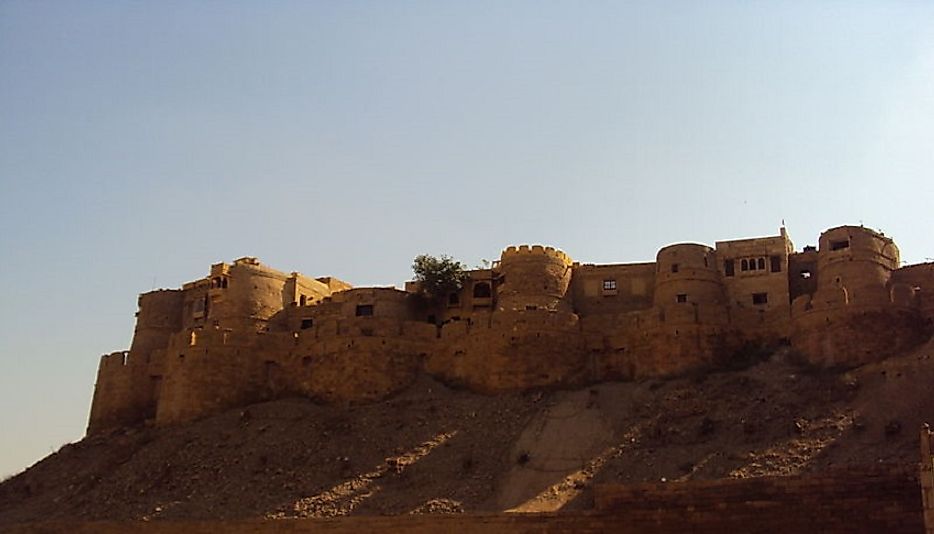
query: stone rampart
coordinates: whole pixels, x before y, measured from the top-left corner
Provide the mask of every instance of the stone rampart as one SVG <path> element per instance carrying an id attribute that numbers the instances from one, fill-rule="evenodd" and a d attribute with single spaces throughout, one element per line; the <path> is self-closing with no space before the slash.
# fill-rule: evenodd
<path id="1" fill-rule="evenodd" d="M 323 519 L 236 520 L 218 521 L 177 521 L 51 522 L 10 526 L 6 531 L 12 534 L 87 534 L 160 533 L 185 534 L 252 534 L 280 532 L 305 533 L 364 533 L 387 532 L 410 534 L 453 532 L 465 534 L 521 534 L 626 532 L 662 534 L 738 532 L 756 534 L 821 532 L 828 534 L 861 533 L 914 534 L 925 531 L 917 472 L 900 470 L 878 470 L 870 472 L 843 472 L 791 477 L 679 482 L 631 485 L 598 485 L 593 488 L 596 510 L 550 513 L 425 514 L 393 516 L 354 516 Z"/>
<path id="2" fill-rule="evenodd" d="M 304 395 L 335 403 L 369 402 L 395 393 L 425 372 L 447 383 L 485 393 L 577 385 L 605 380 L 671 376 L 726 365 L 738 348 L 791 342 L 807 361 L 820 366 L 856 366 L 909 349 L 931 335 L 934 323 L 934 263 L 898 269 L 899 253 L 891 239 L 863 227 L 842 226 L 822 233 L 819 247 L 795 254 L 783 228 L 779 236 L 719 242 L 716 250 L 703 244 L 675 244 L 660 249 L 655 263 L 604 266 L 574 263 L 563 251 L 537 245 L 506 248 L 492 268 L 473 271 L 463 289 L 440 302 L 419 297 L 413 284 L 409 292 L 387 287 L 354 288 L 332 277 L 313 279 L 269 269 L 251 257 L 212 265 L 209 276 L 184 285 L 181 290 L 160 290 L 141 295 L 136 332 L 129 355 L 102 359 L 89 424 L 89 433 L 155 419 L 159 425 L 185 421 L 230 407 L 285 395 Z"/>

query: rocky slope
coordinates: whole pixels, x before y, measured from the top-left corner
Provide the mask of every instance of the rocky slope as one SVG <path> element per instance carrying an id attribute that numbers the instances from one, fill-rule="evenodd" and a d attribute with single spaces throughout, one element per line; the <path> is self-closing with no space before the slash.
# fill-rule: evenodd
<path id="1" fill-rule="evenodd" d="M 452 389 L 426 379 L 396 397 L 374 405 L 327 408 L 302 399 L 281 400 L 234 410 L 190 424 L 166 429 L 139 428 L 88 438 L 63 448 L 0 486 L 0 524 L 53 519 L 320 517 L 349 514 L 382 514 L 564 510 L 589 508 L 593 483 L 748 477 L 890 463 L 911 465 L 917 462 L 918 429 L 925 420 L 934 423 L 934 341 L 908 354 L 846 372 L 815 371 L 794 365 L 782 350 L 747 369 L 701 374 L 669 380 L 602 384 L 575 391 L 534 391 L 490 398 Z"/>

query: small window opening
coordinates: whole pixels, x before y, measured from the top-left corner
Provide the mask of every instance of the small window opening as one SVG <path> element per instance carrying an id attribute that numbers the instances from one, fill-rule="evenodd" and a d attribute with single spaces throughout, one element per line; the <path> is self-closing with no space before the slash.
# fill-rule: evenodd
<path id="1" fill-rule="evenodd" d="M 307 297 L 304 295 L 300 295 L 299 304 L 301 306 L 305 306 L 307 302 Z"/>
<path id="2" fill-rule="evenodd" d="M 617 283 L 615 279 L 607 279 L 603 280 L 603 289 L 604 291 L 608 291 L 617 290 Z"/>
<path id="3" fill-rule="evenodd" d="M 757 270 L 765 270 L 765 259 L 761 257 L 757 259 Z"/>
<path id="4" fill-rule="evenodd" d="M 356 308 L 355 315 L 359 317 L 364 316 L 373 316 L 374 312 L 374 306 L 371 304 L 364 305 L 357 305 Z"/>
<path id="5" fill-rule="evenodd" d="M 776 255 L 772 255 L 774 256 L 770 256 L 770 270 L 774 273 L 781 272 L 781 257 Z"/>
<path id="6" fill-rule="evenodd" d="M 459 297 L 458 293 L 451 293 L 449 294 L 448 303 L 450 305 L 458 305 L 459 303 Z"/>
<path id="7" fill-rule="evenodd" d="M 678 273 L 679 271 L 679 264 L 676 263 L 671 265 L 671 272 L 674 273 Z"/>
<path id="8" fill-rule="evenodd" d="M 228 286 L 228 280 L 226 277 L 221 279 L 221 287 L 223 288 L 227 288 Z"/>
<path id="9" fill-rule="evenodd" d="M 704 259 L 704 265 L 705 267 L 709 267 L 709 262 L 707 257 L 705 254 Z"/>
<path id="10" fill-rule="evenodd" d="M 178 357 L 180 362 L 184 362 L 185 356 L 186 355 L 182 353 L 181 355 L 180 353 Z"/>
<path id="11" fill-rule="evenodd" d="M 475 284 L 473 288 L 473 298 L 491 298 L 491 287 L 489 283 L 484 282 Z"/>
<path id="12" fill-rule="evenodd" d="M 762 305 L 767 304 L 768 300 L 767 293 L 754 293 L 752 296 L 752 301 L 754 305 Z"/>
<path id="13" fill-rule="evenodd" d="M 830 249 L 833 251 L 849 248 L 850 244 L 849 240 L 831 241 L 830 244 Z"/>
<path id="14" fill-rule="evenodd" d="M 687 301 L 687 294 L 678 294 L 676 297 L 676 301 L 679 303 L 686 303 Z"/>
<path id="15" fill-rule="evenodd" d="M 533 311 L 538 309 L 538 307 L 534 305 L 526 305 L 525 308 L 528 311 Z"/>
<path id="16" fill-rule="evenodd" d="M 300 321 L 302 322 L 301 323 L 300 328 L 303 330 L 311 328 L 313 325 L 313 319 L 311 318 L 305 318 Z"/>
<path id="17" fill-rule="evenodd" d="M 724 261 L 724 266 L 725 276 L 731 277 L 735 275 L 735 264 L 734 260 L 730 259 Z"/>
<path id="18" fill-rule="evenodd" d="M 801 270 L 799 274 L 800 278 L 805 279 L 807 279 L 811 278 L 812 274 L 810 270 Z"/>

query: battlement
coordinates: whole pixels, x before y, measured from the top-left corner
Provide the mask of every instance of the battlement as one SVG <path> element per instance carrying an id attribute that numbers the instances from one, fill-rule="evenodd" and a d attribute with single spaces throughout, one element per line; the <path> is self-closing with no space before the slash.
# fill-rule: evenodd
<path id="1" fill-rule="evenodd" d="M 101 356 L 101 360 L 100 364 L 101 368 L 120 367 L 126 366 L 128 363 L 129 351 L 116 351 Z"/>
<path id="2" fill-rule="evenodd" d="M 463 288 L 438 301 L 420 298 L 411 282 L 404 291 L 391 287 L 354 287 L 334 277 L 308 278 L 296 271 L 280 272 L 249 256 L 211 266 L 209 276 L 176 288 L 142 294 L 131 351 L 114 352 L 101 358 L 88 432 L 153 420 L 158 425 L 176 423 L 248 403 L 291 395 L 305 395 L 325 403 L 371 402 L 403 389 L 422 372 L 446 383 L 488 393 L 646 377 L 661 377 L 725 365 L 744 345 L 790 343 L 805 359 L 816 365 L 861 365 L 922 342 L 934 328 L 934 263 L 899 268 L 897 248 L 891 239 L 863 227 L 841 226 L 820 234 L 820 247 L 795 254 L 784 228 L 777 236 L 716 242 L 716 248 L 697 243 L 677 243 L 658 249 L 655 262 L 599 265 L 574 262 L 566 252 L 543 245 L 508 246 L 491 268 L 470 271 Z"/>
<path id="3" fill-rule="evenodd" d="M 540 245 L 521 245 L 517 246 L 510 246 L 503 250 L 501 254 L 501 262 L 505 262 L 513 259 L 537 256 L 542 256 L 559 260 L 567 266 L 571 266 L 573 261 L 566 253 L 553 247 Z"/>

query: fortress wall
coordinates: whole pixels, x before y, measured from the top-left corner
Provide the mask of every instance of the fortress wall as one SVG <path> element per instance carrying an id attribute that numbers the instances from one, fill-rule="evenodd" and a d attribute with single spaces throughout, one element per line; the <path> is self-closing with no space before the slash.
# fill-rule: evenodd
<path id="1" fill-rule="evenodd" d="M 286 281 L 289 277 L 284 273 L 263 266 L 253 258 L 242 258 L 229 267 L 229 286 L 209 289 L 210 302 L 206 319 L 207 324 L 217 323 L 222 327 L 258 331 L 264 328 L 267 321 L 283 308 L 291 297 L 286 295 L 285 289 Z"/>
<path id="2" fill-rule="evenodd" d="M 432 314 L 444 322 L 457 318 L 464 318 L 479 313 L 491 313 L 496 305 L 496 296 L 499 289 L 499 279 L 492 269 L 469 270 L 469 278 L 465 281 L 462 289 L 457 292 L 455 300 L 449 299 L 441 303 L 438 310 L 431 310 L 425 309 L 421 310 L 421 315 L 426 316 Z M 418 286 L 414 284 L 408 288 L 416 292 Z"/>
<path id="3" fill-rule="evenodd" d="M 163 348 L 167 346 L 170 336 L 181 328 L 183 301 L 183 292 L 179 290 L 159 290 L 142 294 L 138 297 L 138 310 L 135 330 L 130 350 L 135 356 L 144 358 L 155 349 Z"/>
<path id="4" fill-rule="evenodd" d="M 523 245 L 519 247 L 509 247 L 502 252 L 498 268 L 502 283 L 498 288 L 497 299 L 497 309 L 502 310 L 523 310 L 531 308 L 538 308 L 560 310 L 570 310 L 570 304 L 565 298 L 569 287 L 572 273 L 572 261 L 564 252 L 548 247 Z"/>
<path id="5" fill-rule="evenodd" d="M 311 279 L 266 268 L 251 257 L 212 266 L 210 276 L 184 285 L 182 290 L 152 292 L 140 296 L 140 312 L 132 349 L 127 355 L 102 359 L 88 431 L 141 422 L 155 415 L 160 424 L 191 419 L 223 408 L 285 394 L 306 394 L 337 403 L 380 399 L 409 384 L 419 369 L 449 383 L 488 393 L 530 388 L 573 385 L 600 380 L 675 375 L 725 363 L 735 349 L 750 341 L 775 342 L 790 336 L 794 346 L 816 365 L 855 365 L 913 347 L 932 331 L 934 302 L 925 292 L 934 280 L 934 263 L 891 271 L 898 263 L 898 250 L 889 239 L 868 229 L 840 226 L 821 235 L 821 249 L 788 255 L 792 245 L 785 235 L 717 243 L 717 251 L 700 244 L 677 244 L 659 250 L 656 263 L 599 266 L 574 264 L 562 251 L 540 246 L 507 247 L 494 270 L 474 270 L 457 303 L 441 311 L 396 288 L 352 288 L 334 278 Z M 489 283 L 489 296 L 473 294 L 473 286 Z M 757 269 L 742 270 L 739 260 L 755 260 Z M 767 294 L 765 301 L 752 302 L 752 294 Z M 305 307 L 294 301 L 305 293 Z"/>
<path id="6" fill-rule="evenodd" d="M 162 392 L 156 415 L 156 423 L 162 425 L 189 421 L 230 408 L 247 404 L 261 399 L 263 382 L 269 379 L 266 375 L 269 370 L 263 366 L 264 359 L 257 357 L 257 350 L 229 345 L 228 346 L 189 346 L 182 351 L 166 354 L 166 373 L 163 379 Z"/>
<path id="7" fill-rule="evenodd" d="M 738 330 L 748 332 L 750 338 L 780 338 L 789 336 L 791 299 L 789 285 L 790 254 L 792 245 L 782 228 L 781 235 L 757 238 L 716 242 L 718 265 L 727 292 L 731 319 Z"/>
<path id="8" fill-rule="evenodd" d="M 932 441 L 934 441 L 934 434 L 926 424 L 921 430 L 920 435 L 920 483 L 922 494 L 923 515 L 925 528 L 925 534 L 934 534 L 934 447 L 932 447 Z"/>
<path id="9" fill-rule="evenodd" d="M 608 313 L 613 314 L 652 308 L 653 303 L 655 280 L 655 263 L 640 263 L 621 265 L 584 265 L 576 264 L 573 268 L 571 291 L 575 312 L 581 315 L 600 314 Z"/>
<path id="10" fill-rule="evenodd" d="M 101 358 L 89 416 L 88 433 L 96 433 L 111 428 L 140 423 L 155 416 L 155 412 L 160 393 L 165 350 L 174 332 L 179 329 L 182 322 L 183 292 L 179 290 L 159 290 L 139 295 L 137 321 L 130 351 L 112 353 Z"/>
<path id="11" fill-rule="evenodd" d="M 792 304 L 792 344 L 813 364 L 823 366 L 853 366 L 879 360 L 917 345 L 930 334 L 930 328 L 918 308 L 916 295 L 892 276 L 893 270 L 898 267 L 899 253 L 892 240 L 876 232 L 862 227 L 842 226 L 824 232 L 820 238 L 817 290 L 811 295 L 801 295 Z"/>
<path id="12" fill-rule="evenodd" d="M 134 395 L 133 375 L 127 361 L 129 351 L 122 351 L 103 355 L 100 361 L 93 396 L 88 426 L 88 434 L 96 433 L 106 429 L 134 423 L 139 421 L 138 408 Z"/>
<path id="13" fill-rule="evenodd" d="M 292 272 L 285 282 L 283 289 L 283 305 L 287 307 L 291 305 L 308 306 L 318 302 L 324 298 L 331 295 L 331 290 L 325 283 L 305 276 L 296 272 Z"/>
<path id="14" fill-rule="evenodd" d="M 892 282 L 914 290 L 916 303 L 926 320 L 934 324 L 934 262 L 913 265 L 901 268 L 892 272 Z"/>
<path id="15" fill-rule="evenodd" d="M 676 244 L 662 248 L 657 254 L 654 299 L 654 305 L 667 313 L 668 307 L 685 302 L 693 303 L 720 304 L 725 303 L 725 293 L 723 284 L 716 266 L 716 257 L 711 248 L 701 244 Z"/>
<path id="16" fill-rule="evenodd" d="M 651 532 L 674 532 L 678 530 L 694 532 L 823 532 L 827 533 L 874 532 L 921 532 L 924 526 L 917 473 L 912 470 L 894 468 L 857 472 L 840 470 L 817 474 L 777 477 L 637 484 L 627 485 L 607 484 L 594 486 L 595 508 L 599 511 L 628 518 L 633 526 L 642 520 L 651 519 Z"/>
<path id="17" fill-rule="evenodd" d="M 419 342 L 397 337 L 391 338 L 376 336 L 344 336 L 321 343 L 300 346 L 295 349 L 291 361 L 285 367 L 296 392 L 330 403 L 352 403 L 377 401 L 409 386 L 416 378 L 421 366 L 421 361 L 428 348 L 426 342 Z"/>
<path id="18" fill-rule="evenodd" d="M 917 346 L 929 337 L 930 331 L 916 309 L 892 306 L 886 307 L 849 305 L 814 309 L 796 315 L 792 325 L 791 343 L 809 363 L 823 367 L 856 366 L 886 358 Z"/>
<path id="19" fill-rule="evenodd" d="M 411 295 L 403 291 L 390 287 L 388 288 L 357 288 L 344 291 L 332 295 L 329 302 L 333 307 L 329 310 L 339 309 L 339 316 L 343 318 L 352 318 L 365 311 L 360 306 L 372 306 L 372 317 L 391 318 L 398 320 L 417 320 L 414 300 Z"/>
<path id="20" fill-rule="evenodd" d="M 529 388 L 581 383 L 590 379 L 590 371 L 584 341 L 576 315 L 539 309 L 494 313 L 490 324 L 459 321 L 444 325 L 440 342 L 425 360 L 425 371 L 446 382 L 489 393 Z"/>
<path id="21" fill-rule="evenodd" d="M 164 349 L 155 349 L 146 356 L 149 360 L 142 358 L 134 359 L 132 353 L 128 351 L 116 352 L 102 356 L 98 370 L 89 418 L 88 429 L 89 434 L 95 433 L 117 427 L 141 423 L 155 417 L 155 412 L 161 389 L 162 370 L 164 363 Z"/>
<path id="22" fill-rule="evenodd" d="M 819 238 L 818 269 L 820 276 L 817 286 L 817 293 L 844 288 L 847 294 L 847 301 L 853 304 L 886 306 L 890 303 L 890 296 L 887 287 L 892 271 L 899 267 L 899 251 L 892 240 L 872 230 L 861 227 L 844 226 L 825 231 Z"/>
<path id="23" fill-rule="evenodd" d="M 819 274 L 818 265 L 818 253 L 816 249 L 811 249 L 804 252 L 791 254 L 789 257 L 788 273 L 788 279 L 790 298 L 793 302 L 798 296 L 816 293 Z"/>
<path id="24" fill-rule="evenodd" d="M 331 294 L 354 288 L 354 287 L 349 283 L 332 276 L 328 276 L 326 277 L 317 277 L 315 280 L 324 284 L 327 286 Z"/>
<path id="25" fill-rule="evenodd" d="M 182 291 L 183 295 L 183 314 L 181 328 L 186 329 L 197 327 L 203 327 L 207 322 L 207 315 L 209 311 L 210 299 L 208 295 L 211 288 L 211 280 L 207 278 L 184 284 Z"/>
<path id="26" fill-rule="evenodd" d="M 633 360 L 634 378 L 672 376 L 703 369 L 723 362 L 723 358 L 728 354 L 725 346 L 723 327 L 703 324 L 663 325 L 648 333 L 650 349 Z"/>

